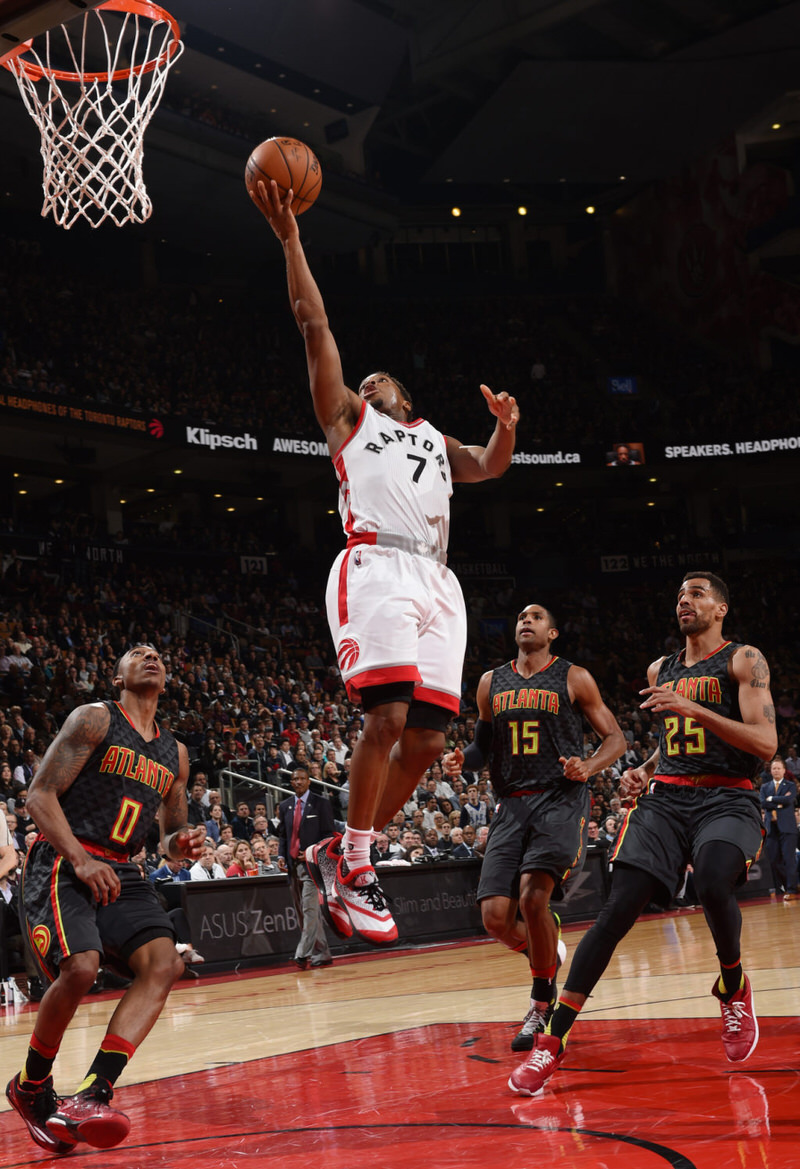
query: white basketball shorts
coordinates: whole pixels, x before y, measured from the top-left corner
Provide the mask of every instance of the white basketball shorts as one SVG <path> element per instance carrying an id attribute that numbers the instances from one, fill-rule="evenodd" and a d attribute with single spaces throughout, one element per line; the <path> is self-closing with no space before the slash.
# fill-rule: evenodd
<path id="1" fill-rule="evenodd" d="M 369 545 L 359 545 L 343 550 L 332 565 L 326 593 L 327 614 L 341 672 L 351 701 L 359 701 L 361 688 L 399 681 L 415 682 L 414 698 L 437 705 L 456 713 L 459 709 L 463 663 L 466 646 L 466 612 L 462 591 L 454 573 L 436 560 L 394 548 Z"/>

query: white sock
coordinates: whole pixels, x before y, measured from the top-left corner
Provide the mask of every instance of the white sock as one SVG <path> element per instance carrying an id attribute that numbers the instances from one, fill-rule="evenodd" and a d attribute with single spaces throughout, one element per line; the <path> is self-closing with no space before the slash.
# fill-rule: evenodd
<path id="1" fill-rule="evenodd" d="M 347 826 L 342 845 L 342 851 L 349 871 L 370 865 L 370 845 L 372 837 L 372 830 L 358 830 Z"/>

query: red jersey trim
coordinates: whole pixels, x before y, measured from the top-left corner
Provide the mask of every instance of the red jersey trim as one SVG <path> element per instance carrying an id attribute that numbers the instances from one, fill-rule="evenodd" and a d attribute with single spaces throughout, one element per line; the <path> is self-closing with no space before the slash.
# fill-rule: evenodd
<path id="1" fill-rule="evenodd" d="M 145 740 L 141 733 L 131 720 L 124 707 L 119 701 L 114 700 L 114 704 L 135 732 L 146 742 L 154 741 L 160 737 L 160 730 L 157 723 L 153 719 L 153 726 L 155 730 L 154 740 Z"/>
<path id="2" fill-rule="evenodd" d="M 754 790 L 753 784 L 750 779 L 742 777 L 734 777 L 716 773 L 699 773 L 695 775 L 677 776 L 655 773 L 650 782 L 655 781 L 680 786 L 687 786 L 707 788 L 731 788 L 749 790 Z"/>
<path id="3" fill-rule="evenodd" d="M 63 921 L 59 895 L 58 881 L 64 857 L 58 856 L 53 866 L 50 885 L 51 891 L 51 906 L 53 911 L 56 930 L 63 959 L 72 956 L 64 931 Z"/>
<path id="4" fill-rule="evenodd" d="M 538 671 L 533 675 L 531 677 L 539 676 L 549 669 L 558 659 L 558 655 L 552 655 L 547 663 Z M 510 662 L 513 672 L 519 674 L 516 658 Z M 521 673 L 519 676 L 522 677 Z"/>
<path id="5" fill-rule="evenodd" d="M 700 659 L 694 664 L 699 664 L 699 661 L 705 661 L 714 656 L 733 643 L 729 639 Z M 685 668 L 689 669 L 694 668 L 685 666 L 685 659 L 686 649 L 684 647 L 679 656 Z"/>
<path id="6" fill-rule="evenodd" d="M 350 555 L 350 549 L 348 549 L 343 558 L 340 566 L 337 595 L 338 615 L 340 625 L 344 625 L 348 622 L 349 616 L 347 598 L 347 573 Z"/>
<path id="7" fill-rule="evenodd" d="M 367 403 L 362 401 L 361 408 L 356 424 L 351 432 L 341 445 L 332 459 L 332 460 L 339 474 L 339 464 L 346 446 L 351 442 L 363 423 L 367 407 Z"/>

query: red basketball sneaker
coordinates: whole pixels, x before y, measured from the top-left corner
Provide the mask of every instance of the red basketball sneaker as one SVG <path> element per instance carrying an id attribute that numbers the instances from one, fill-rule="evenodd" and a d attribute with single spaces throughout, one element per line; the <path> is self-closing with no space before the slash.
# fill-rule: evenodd
<path id="1" fill-rule="evenodd" d="M 537 1034 L 534 1038 L 534 1045 L 531 1053 L 524 1062 L 514 1069 L 508 1081 L 509 1088 L 519 1094 L 532 1096 L 543 1090 L 546 1082 L 562 1061 L 564 1053 L 561 1049 L 561 1042 L 557 1037 L 545 1034 Z"/>
<path id="2" fill-rule="evenodd" d="M 47 1121 L 47 1128 L 54 1135 L 64 1140 L 81 1140 L 97 1148 L 109 1148 L 118 1144 L 127 1136 L 130 1129 L 130 1121 L 127 1115 L 107 1106 L 113 1095 L 113 1090 L 94 1087 L 75 1095 L 61 1098 L 57 1109 Z"/>
<path id="3" fill-rule="evenodd" d="M 341 854 L 342 834 L 338 834 L 325 839 L 305 850 L 305 864 L 318 892 L 320 907 L 326 920 L 334 932 L 345 939 L 353 935 L 353 928 L 346 910 L 340 905 L 334 888 L 338 864 Z"/>
<path id="4" fill-rule="evenodd" d="M 354 932 L 374 946 L 391 945 L 398 937 L 397 927 L 389 910 L 375 871 L 370 865 L 344 872 L 344 860 L 343 856 L 339 861 L 334 886 L 337 901 L 347 912 Z"/>
<path id="5" fill-rule="evenodd" d="M 743 988 L 735 993 L 727 1002 L 722 999 L 717 980 L 713 985 L 712 993 L 720 1002 L 722 1021 L 722 1042 L 727 1058 L 731 1062 L 742 1062 L 750 1056 L 758 1043 L 759 1029 L 753 1003 L 752 987 L 749 980 L 745 974 Z"/>
<path id="6" fill-rule="evenodd" d="M 59 1100 L 54 1090 L 52 1076 L 35 1085 L 28 1083 L 28 1087 L 22 1087 L 18 1073 L 9 1083 L 6 1088 L 7 1099 L 24 1121 L 33 1140 L 48 1152 L 59 1155 L 70 1152 L 75 1147 L 75 1138 L 66 1133 L 58 1137 L 48 1131 L 46 1124 L 59 1106 Z"/>

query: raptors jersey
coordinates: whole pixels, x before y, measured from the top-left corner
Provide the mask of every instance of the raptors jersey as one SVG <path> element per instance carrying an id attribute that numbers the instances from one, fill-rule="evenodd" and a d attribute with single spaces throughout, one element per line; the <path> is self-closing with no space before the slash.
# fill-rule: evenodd
<path id="1" fill-rule="evenodd" d="M 409 538 L 446 552 L 449 532 L 449 500 L 452 493 L 451 473 L 444 436 L 423 418 L 410 422 L 395 421 L 364 403 L 356 427 L 333 459 L 340 486 L 339 510 L 347 537 L 363 533 L 380 532 Z"/>
<path id="2" fill-rule="evenodd" d="M 659 760 L 656 770 L 659 775 L 681 776 L 707 774 L 753 779 L 760 769 L 760 759 L 725 742 L 691 718 L 667 712 L 664 716 L 659 738 Z M 669 688 L 726 718 L 741 721 L 738 697 L 738 683 L 729 676 L 729 661 L 741 644 L 728 642 L 689 668 L 684 663 L 685 650 L 664 659 L 658 671 L 657 685 Z"/>
<path id="3" fill-rule="evenodd" d="M 105 739 L 95 750 L 71 786 L 59 800 L 73 834 L 81 840 L 121 855 L 132 855 L 141 850 L 161 803 L 174 781 L 178 771 L 178 747 L 175 738 L 168 732 L 159 732 L 151 742 L 145 741 L 129 720 L 121 704 L 112 701 L 104 703 L 110 713 L 110 722 Z"/>
<path id="4" fill-rule="evenodd" d="M 499 796 L 562 785 L 565 781 L 559 757 L 584 756 L 582 715 L 569 697 L 567 680 L 571 662 L 553 656 L 544 668 L 529 678 L 520 676 L 515 660 L 493 671 L 490 692 L 493 732 L 491 755 L 491 783 Z"/>

